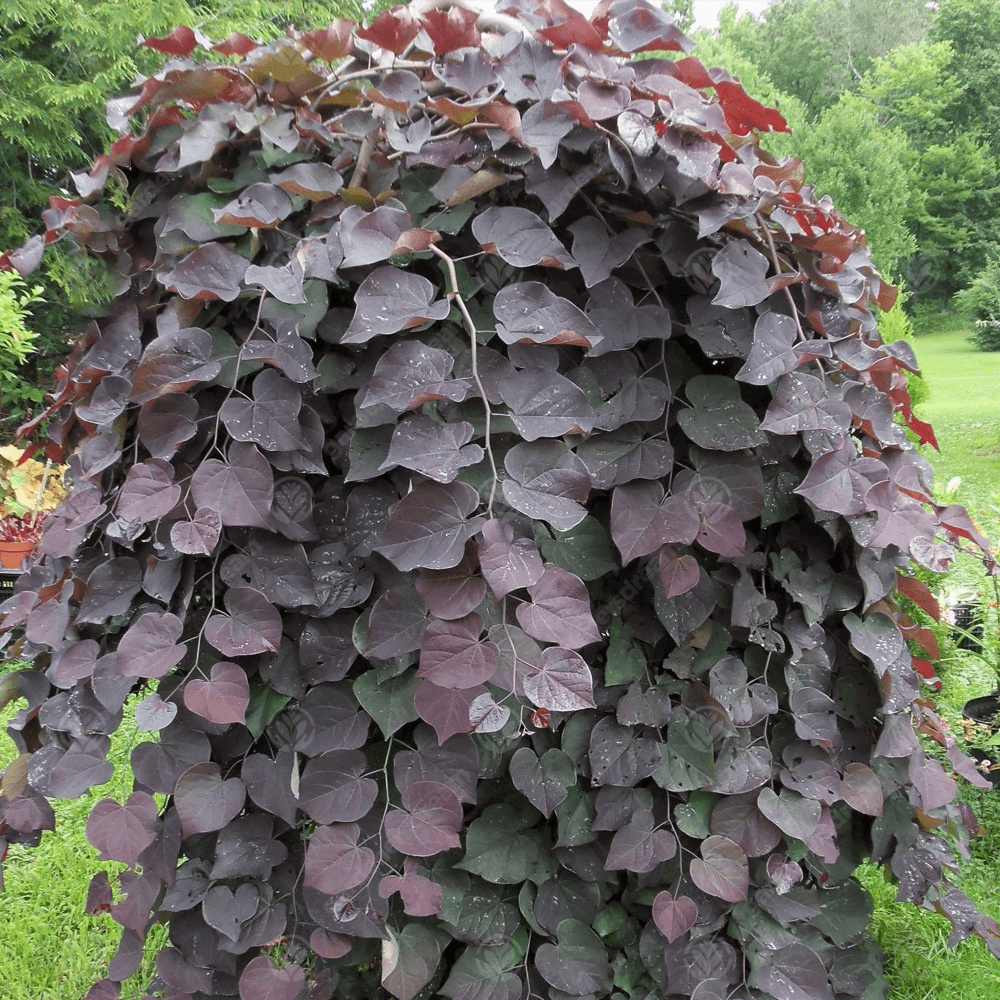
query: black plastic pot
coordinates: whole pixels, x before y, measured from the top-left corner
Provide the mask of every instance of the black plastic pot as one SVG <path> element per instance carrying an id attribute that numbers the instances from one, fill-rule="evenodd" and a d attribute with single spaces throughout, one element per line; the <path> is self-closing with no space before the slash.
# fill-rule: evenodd
<path id="1" fill-rule="evenodd" d="M 963 716 L 976 722 L 985 723 L 993 722 L 1000 710 L 1000 691 L 993 694 L 972 699 L 963 705 Z"/>
<path id="2" fill-rule="evenodd" d="M 983 626 L 981 621 L 977 619 L 974 606 L 966 604 L 954 605 L 952 609 L 955 623 L 953 629 L 957 637 L 957 648 L 971 650 L 982 650 Z"/>

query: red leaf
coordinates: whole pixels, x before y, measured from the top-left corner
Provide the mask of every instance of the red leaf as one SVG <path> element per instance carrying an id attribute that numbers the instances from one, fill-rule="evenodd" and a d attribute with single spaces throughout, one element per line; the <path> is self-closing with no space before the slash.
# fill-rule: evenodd
<path id="1" fill-rule="evenodd" d="M 191 28 L 184 26 L 177 26 L 168 35 L 160 37 L 149 37 L 143 40 L 142 45 L 169 55 L 185 57 L 191 53 L 198 43 L 198 39 L 195 33 Z"/>
<path id="2" fill-rule="evenodd" d="M 407 8 L 397 8 L 390 11 L 384 11 L 367 27 L 357 28 L 357 37 L 373 42 L 384 49 L 399 55 L 414 39 L 421 28 L 421 21 Z"/>
<path id="3" fill-rule="evenodd" d="M 423 15 L 423 26 L 431 40 L 436 54 L 440 55 L 458 49 L 468 47 L 479 48 L 481 39 L 477 24 L 478 16 L 475 12 L 457 7 L 452 7 L 447 10 L 432 10 Z"/>

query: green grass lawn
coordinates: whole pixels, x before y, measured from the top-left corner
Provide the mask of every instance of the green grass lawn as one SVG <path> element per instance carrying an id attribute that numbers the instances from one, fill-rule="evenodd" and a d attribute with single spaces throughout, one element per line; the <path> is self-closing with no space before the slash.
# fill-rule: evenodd
<path id="1" fill-rule="evenodd" d="M 52 802 L 56 817 L 56 831 L 45 832 L 37 849 L 12 844 L 4 864 L 5 889 L 0 894 L 0 996 L 7 1000 L 79 1000 L 96 980 L 104 976 L 118 945 L 121 929 L 109 915 L 86 916 L 84 909 L 90 879 L 100 868 L 108 871 L 111 880 L 125 865 L 99 861 L 84 832 L 86 819 L 95 802 L 108 796 L 122 803 L 132 787 L 127 755 L 141 736 L 126 722 L 114 738 L 110 756 L 116 772 L 106 785 L 94 788 L 78 800 Z M 122 984 L 122 1000 L 137 1000 L 145 994 L 144 987 L 154 973 L 151 946 L 165 939 L 165 928 L 154 927 L 147 943 L 147 958 L 136 976 Z M 4 728 L 23 701 L 0 712 L 0 771 L 17 753 Z"/>
<path id="2" fill-rule="evenodd" d="M 940 454 L 929 447 L 924 451 L 935 470 L 936 486 L 942 491 L 955 477 L 962 480 L 954 498 L 965 505 L 987 531 L 995 548 L 998 542 L 998 526 L 992 506 L 1000 485 L 1000 352 L 980 352 L 971 344 L 969 322 L 961 317 L 942 314 L 927 333 L 918 332 L 912 343 L 924 376 L 930 388 L 930 398 L 920 406 L 919 416 L 933 424 L 940 447 Z M 959 584 L 974 591 L 979 574 L 970 560 L 963 560 Z"/>

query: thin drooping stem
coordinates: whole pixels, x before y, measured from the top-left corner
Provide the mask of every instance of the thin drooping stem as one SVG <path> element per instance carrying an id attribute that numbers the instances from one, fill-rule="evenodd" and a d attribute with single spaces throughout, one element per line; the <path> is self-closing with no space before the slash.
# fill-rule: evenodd
<path id="1" fill-rule="evenodd" d="M 455 302 L 464 320 L 470 339 L 472 375 L 482 400 L 485 412 L 485 449 L 492 472 L 492 479 L 487 506 L 487 514 L 492 517 L 493 505 L 498 479 L 497 468 L 491 441 L 491 428 L 492 412 L 488 398 L 478 370 L 478 331 L 460 292 L 454 260 L 437 246 L 433 245 L 429 249 L 444 262 L 448 271 L 451 289 L 448 298 Z"/>
<path id="2" fill-rule="evenodd" d="M 773 238 L 765 220 L 757 212 L 756 217 L 766 240 L 771 255 L 771 259 L 777 276 L 783 273 L 781 268 Z M 791 308 L 791 315 L 796 325 L 799 340 L 803 341 L 807 339 L 800 322 L 797 307 L 789 287 L 786 285 L 783 290 Z"/>

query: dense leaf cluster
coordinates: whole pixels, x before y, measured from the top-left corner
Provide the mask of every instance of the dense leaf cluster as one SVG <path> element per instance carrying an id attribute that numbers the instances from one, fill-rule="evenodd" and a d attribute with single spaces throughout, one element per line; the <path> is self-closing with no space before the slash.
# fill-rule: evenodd
<path id="1" fill-rule="evenodd" d="M 890 865 L 904 899 L 924 901 L 997 947 L 998 929 L 946 882 L 952 837 L 976 826 L 947 770 L 920 750 L 914 727 L 947 744 L 920 686 L 932 673 L 933 635 L 898 612 L 896 592 L 937 613 L 911 565 L 941 569 L 959 544 L 985 545 L 963 509 L 931 502 L 928 469 L 901 426 L 933 440 L 908 407 L 906 343 L 882 344 L 871 309 L 895 298 L 871 265 L 863 236 L 803 184 L 802 164 L 762 153 L 755 132 L 785 125 L 729 76 L 691 59 L 627 58 L 689 43 L 653 5 L 604 1 L 589 22 L 557 0 L 516 0 L 483 20 L 462 8 L 392 11 L 365 28 L 342 22 L 264 46 L 235 35 L 193 61 L 199 38 L 187 28 L 147 43 L 172 57 L 135 95 L 111 106 L 123 135 L 46 215 L 47 234 L 5 259 L 27 271 L 49 241 L 64 237 L 108 262 L 119 286 L 112 308 L 74 346 L 48 414 L 50 455 L 68 461 L 76 490 L 46 526 L 41 555 L 2 608 L 5 628 L 34 667 L 7 677 L 3 696 L 28 700 L 9 730 L 23 753 L 2 775 L 0 837 L 31 843 L 54 824 L 47 797 L 74 797 L 111 776 L 107 750 L 129 693 L 145 688 L 136 721 L 159 738 L 132 751 L 133 795 L 97 804 L 86 829 L 100 855 L 129 865 L 116 888 L 95 877 L 87 910 L 107 910 L 123 927 L 121 948 L 91 998 L 117 997 L 157 916 L 171 928 L 151 991 L 170 997 L 282 998 L 440 993 L 453 1000 L 627 996 L 823 998 L 884 995 L 878 953 L 866 936 L 868 900 L 851 873 L 866 854 Z M 124 214 L 99 199 L 111 176 L 129 192 Z M 974 766 L 952 747 L 953 769 L 982 785 Z"/>

